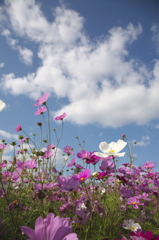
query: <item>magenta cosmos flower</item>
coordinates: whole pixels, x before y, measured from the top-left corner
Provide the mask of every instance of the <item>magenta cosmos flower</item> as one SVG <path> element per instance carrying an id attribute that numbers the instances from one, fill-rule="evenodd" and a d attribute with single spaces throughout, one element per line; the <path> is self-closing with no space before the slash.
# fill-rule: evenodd
<path id="1" fill-rule="evenodd" d="M 83 182 L 91 177 L 91 170 L 89 169 L 85 169 L 85 170 L 80 172 L 76 175 L 72 175 L 76 178 L 79 179 L 80 182 Z"/>
<path id="2" fill-rule="evenodd" d="M 45 105 L 47 100 L 50 95 L 48 93 L 44 93 L 42 97 L 41 97 L 37 100 L 35 101 L 38 103 L 32 105 L 35 105 L 33 106 Z"/>
<path id="3" fill-rule="evenodd" d="M 68 114 L 64 113 L 62 115 L 55 117 L 55 120 L 63 120 L 67 115 Z"/>
<path id="4" fill-rule="evenodd" d="M 58 216 L 55 217 L 53 213 L 49 213 L 44 220 L 42 217 L 37 218 L 36 222 L 35 223 L 35 230 L 32 229 L 28 227 L 24 226 L 21 227 L 22 232 L 30 238 L 27 240 L 78 240 L 76 233 L 72 233 L 72 228 L 70 224 L 70 219 L 68 218 L 62 218 Z"/>

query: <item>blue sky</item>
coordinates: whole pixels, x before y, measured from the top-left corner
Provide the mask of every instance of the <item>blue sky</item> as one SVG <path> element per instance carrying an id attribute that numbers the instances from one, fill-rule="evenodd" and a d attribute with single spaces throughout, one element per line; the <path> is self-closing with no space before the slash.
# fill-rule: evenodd
<path id="1" fill-rule="evenodd" d="M 98 144 L 103 141 L 109 142 L 118 140 L 125 133 L 130 143 L 137 142 L 135 153 L 135 165 L 140 165 L 147 161 L 158 162 L 159 148 L 159 20 L 159 2 L 155 0 L 151 1 L 147 0 L 86 0 L 45 1 L 39 0 L 5 0 L 0 2 L 0 44 L 1 48 L 0 61 L 0 99 L 6 103 L 6 107 L 0 114 L 0 138 L 5 139 L 8 143 L 17 140 L 16 126 L 20 123 L 28 134 L 38 133 L 37 122 L 42 120 L 41 116 L 34 116 L 34 112 L 38 109 L 32 104 L 44 93 L 51 93 L 48 102 L 51 112 L 51 129 L 56 128 L 59 135 L 61 125 L 54 121 L 54 116 L 60 115 L 65 111 L 68 115 L 65 121 L 65 129 L 60 148 L 70 144 L 78 153 L 79 149 L 76 135 L 82 141 L 86 141 L 85 148 L 89 151 L 99 151 Z M 12 148 L 7 148 L 4 157 L 9 160 Z M 120 163 L 128 161 L 128 157 L 120 158 Z M 51 140 L 56 144 L 54 135 Z"/>

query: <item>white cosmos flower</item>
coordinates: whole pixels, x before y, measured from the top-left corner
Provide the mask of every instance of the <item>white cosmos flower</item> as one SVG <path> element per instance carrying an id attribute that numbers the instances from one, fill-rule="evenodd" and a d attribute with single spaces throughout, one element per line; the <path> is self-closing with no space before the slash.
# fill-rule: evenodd
<path id="1" fill-rule="evenodd" d="M 123 224 L 123 228 L 126 229 L 130 230 L 134 232 L 135 232 L 139 229 L 141 229 L 141 226 L 137 223 L 133 222 L 135 221 L 131 219 L 129 220 L 125 220 Z"/>
<path id="2" fill-rule="evenodd" d="M 0 111 L 2 111 L 6 105 L 1 99 L 0 102 Z"/>
<path id="3" fill-rule="evenodd" d="M 104 153 L 96 152 L 94 152 L 95 155 L 100 157 L 105 158 L 109 156 L 119 157 L 123 157 L 125 154 L 125 152 L 119 153 L 127 144 L 126 142 L 120 139 L 116 142 L 112 142 L 108 144 L 107 142 L 101 142 L 99 145 L 100 150 Z"/>

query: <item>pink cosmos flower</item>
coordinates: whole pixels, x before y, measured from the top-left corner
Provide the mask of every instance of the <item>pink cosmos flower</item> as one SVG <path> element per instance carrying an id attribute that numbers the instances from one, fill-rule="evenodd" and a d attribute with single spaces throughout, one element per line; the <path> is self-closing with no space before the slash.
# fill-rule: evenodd
<path id="1" fill-rule="evenodd" d="M 12 182 L 15 182 L 13 183 L 19 182 L 21 178 L 22 170 L 21 168 L 16 168 L 12 174 Z"/>
<path id="2" fill-rule="evenodd" d="M 0 150 L 2 150 L 8 145 L 5 144 L 0 144 Z"/>
<path id="3" fill-rule="evenodd" d="M 63 177 L 65 176 L 58 176 L 57 181 L 60 187 L 61 188 L 65 190 L 71 191 L 73 190 L 77 190 L 78 187 L 80 183 L 78 178 L 76 178 L 73 176 Z"/>
<path id="4" fill-rule="evenodd" d="M 68 167 L 72 167 L 74 164 L 75 166 L 76 160 L 74 157 L 67 166 Z"/>
<path id="5" fill-rule="evenodd" d="M 32 229 L 28 227 L 24 226 L 21 227 L 22 232 L 29 237 L 29 240 L 73 240 L 78 240 L 76 233 L 72 233 L 72 229 L 69 218 L 62 218 L 58 216 L 54 217 L 56 216 L 52 213 L 49 213 L 44 220 L 42 217 L 37 218 L 36 222 L 35 223 L 35 230 Z"/>
<path id="6" fill-rule="evenodd" d="M 44 106 L 43 106 L 39 108 L 38 109 L 38 110 L 33 114 L 38 115 L 42 114 L 47 111 L 47 108 Z"/>
<path id="7" fill-rule="evenodd" d="M 148 170 L 149 170 L 155 167 L 156 163 L 157 162 L 153 163 L 151 161 L 147 161 L 147 162 L 143 164 L 142 168 L 144 168 Z"/>
<path id="8" fill-rule="evenodd" d="M 114 162 L 110 159 L 106 160 L 103 160 L 100 167 L 99 166 L 100 170 L 105 171 L 107 172 L 105 173 L 111 173 L 115 172 L 115 167 Z"/>
<path id="9" fill-rule="evenodd" d="M 48 144 L 47 149 L 48 151 L 52 149 L 55 149 L 56 146 L 53 144 L 49 145 Z"/>
<path id="10" fill-rule="evenodd" d="M 157 237 L 153 236 L 153 233 L 150 231 L 143 232 L 142 230 L 138 230 L 135 234 L 135 232 L 131 232 L 130 235 L 130 239 L 135 240 L 133 239 L 138 240 L 159 240 L 159 235 L 155 236 Z"/>
<path id="11" fill-rule="evenodd" d="M 82 151 L 77 153 L 77 157 L 83 159 L 88 159 L 90 157 L 91 153 L 86 151 L 87 150 L 80 150 Z"/>
<path id="12" fill-rule="evenodd" d="M 7 171 L 3 171 L 2 176 L 2 181 L 9 181 L 10 180 L 12 175 L 11 172 Z"/>
<path id="13" fill-rule="evenodd" d="M 51 150 L 47 151 L 49 150 L 45 151 L 44 155 L 42 157 L 44 160 L 46 158 L 47 159 L 51 158 L 53 156 L 53 152 Z"/>
<path id="14" fill-rule="evenodd" d="M 55 117 L 55 120 L 63 120 L 67 115 L 68 114 L 64 113 L 62 115 Z"/>
<path id="15" fill-rule="evenodd" d="M 106 172 L 100 172 L 96 173 L 98 174 L 96 179 L 98 180 L 102 179 L 106 176 L 107 176 Z"/>
<path id="16" fill-rule="evenodd" d="M 27 142 L 28 141 L 28 137 L 27 139 L 26 137 L 22 139 L 18 142 L 20 143 Z"/>
<path id="17" fill-rule="evenodd" d="M 87 179 L 91 177 L 91 173 L 90 175 L 91 171 L 90 169 L 85 169 L 85 170 L 78 173 L 78 175 L 73 175 L 81 181 L 79 182 L 83 182 Z"/>
<path id="18" fill-rule="evenodd" d="M 45 104 L 47 100 L 50 95 L 48 93 L 44 93 L 42 97 L 41 97 L 37 100 L 35 101 L 38 103 L 32 105 L 35 105 L 33 106 L 45 105 Z"/>
<path id="19" fill-rule="evenodd" d="M 68 155 L 70 155 L 74 153 L 74 151 L 71 151 L 74 149 L 70 146 L 66 146 L 63 148 L 63 152 L 67 154 Z"/>
<path id="20" fill-rule="evenodd" d="M 16 132 L 18 132 L 22 130 L 22 126 L 19 124 L 15 129 Z"/>
<path id="21" fill-rule="evenodd" d="M 141 203 L 139 199 L 135 196 L 133 197 L 128 198 L 126 204 L 131 205 L 132 205 L 134 209 L 139 209 L 138 205 L 144 205 L 144 203 Z"/>
<path id="22" fill-rule="evenodd" d="M 24 168 L 27 169 L 31 169 L 36 168 L 37 164 L 36 160 L 34 159 L 30 160 L 28 160 L 24 162 Z"/>
<path id="23" fill-rule="evenodd" d="M 78 164 L 75 164 L 75 167 L 78 169 L 85 169 L 82 165 Z"/>
<path id="24" fill-rule="evenodd" d="M 8 165 L 4 162 L 0 163 L 0 168 L 4 168 Z"/>

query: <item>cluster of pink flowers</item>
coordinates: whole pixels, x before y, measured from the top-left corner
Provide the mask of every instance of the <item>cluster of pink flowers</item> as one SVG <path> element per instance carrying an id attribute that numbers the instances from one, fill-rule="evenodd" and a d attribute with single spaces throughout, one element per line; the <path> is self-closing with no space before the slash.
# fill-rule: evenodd
<path id="1" fill-rule="evenodd" d="M 74 172 L 68 176 L 62 174 L 64 173 L 57 169 L 53 162 L 53 160 L 56 156 L 58 146 L 48 141 L 44 141 L 46 146 L 42 145 L 42 149 L 32 149 L 29 156 L 24 161 L 24 157 L 27 151 L 23 147 L 25 144 L 29 144 L 29 138 L 21 136 L 18 144 L 21 148 L 10 162 L 4 161 L 0 163 L 1 177 L 1 182 L 3 187 L 0 187 L 0 198 L 5 199 L 8 193 L 7 189 L 8 185 L 14 192 L 17 197 L 14 201 L 7 200 L 7 211 L 11 213 L 16 210 L 27 213 L 30 206 L 21 203 L 18 197 L 28 185 L 31 186 L 30 194 L 33 201 L 35 200 L 37 206 L 44 198 L 46 205 L 52 205 L 59 202 L 59 212 L 61 217 L 57 216 L 53 213 L 45 214 L 46 218 L 37 217 L 34 230 L 26 226 L 21 227 L 22 232 L 29 237 L 29 240 L 78 240 L 77 234 L 73 232 L 72 223 L 77 224 L 76 226 L 82 226 L 86 225 L 95 213 L 98 217 L 107 218 L 107 210 L 102 200 L 106 191 L 111 193 L 115 187 L 117 192 L 120 196 L 121 210 L 121 214 L 126 212 L 141 211 L 141 223 L 152 217 L 147 215 L 146 208 L 154 201 L 154 207 L 150 215 L 155 214 L 158 210 L 159 178 L 159 173 L 154 171 L 155 163 L 148 161 L 141 166 L 137 167 L 129 163 L 126 163 L 117 168 L 115 158 L 124 156 L 126 152 L 119 152 L 128 144 L 123 140 L 127 137 L 124 135 L 118 141 L 109 143 L 102 141 L 99 145 L 101 152 L 92 152 L 81 149 L 76 155 L 74 149 L 70 146 L 63 147 L 63 155 L 70 161 L 66 164 L 69 169 L 66 170 Z M 121 226 L 125 229 L 131 230 L 128 239 L 141 240 L 159 240 L 159 235 L 155 236 L 151 231 L 143 231 L 139 224 L 130 219 L 125 221 Z M 34 115 L 41 115 L 47 111 L 47 101 L 50 94 L 46 93 L 37 100 L 34 106 L 44 105 L 37 109 Z M 64 113 L 53 119 L 62 121 L 68 114 Z M 0 151 L 2 154 L 7 144 L 0 144 Z M 23 131 L 21 124 L 16 127 L 16 132 Z M 125 236 L 121 234 L 119 240 L 128 240 Z M 97 172 L 91 172 L 93 165 L 93 169 L 97 168 Z M 38 126 L 42 126 L 42 122 L 37 122 Z M 47 169 L 48 164 L 51 168 Z M 71 215 L 70 219 L 66 216 Z M 78 163 L 84 162 L 84 165 Z M 2 222 L 0 218 L 0 226 Z M 0 234 L 4 234 L 1 230 Z"/>

